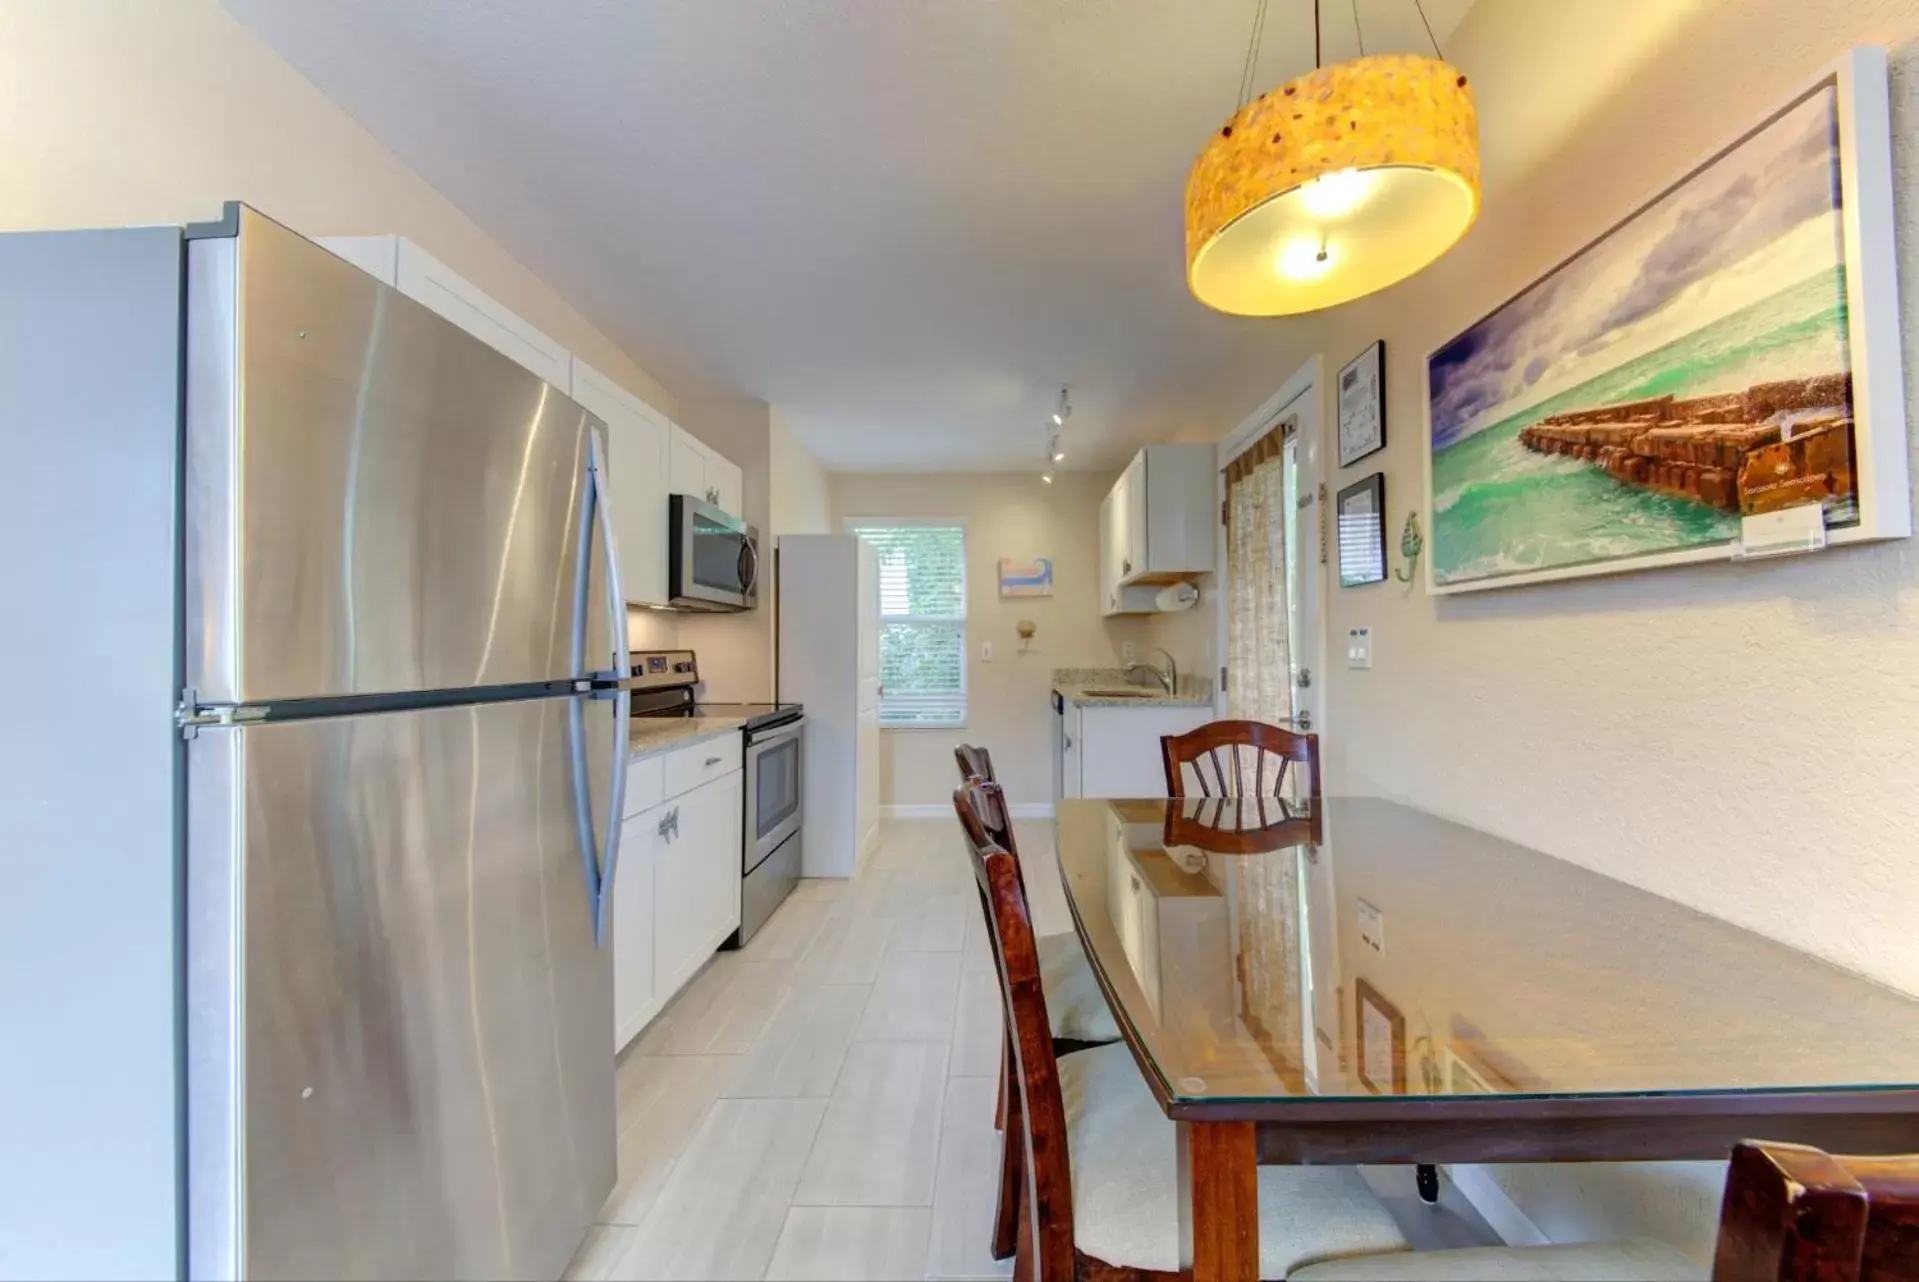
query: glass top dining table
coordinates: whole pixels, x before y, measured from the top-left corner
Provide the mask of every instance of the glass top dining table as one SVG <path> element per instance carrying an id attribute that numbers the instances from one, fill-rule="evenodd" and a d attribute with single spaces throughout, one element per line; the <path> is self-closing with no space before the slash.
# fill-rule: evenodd
<path id="1" fill-rule="evenodd" d="M 1312 820 L 1254 800 L 1063 800 L 1056 814 L 1057 855 L 1078 932 L 1128 1043 L 1168 1115 L 1193 1119 L 1287 1120 L 1286 1138 L 1261 1140 L 1261 1160 L 1474 1160 L 1478 1157 L 1711 1157 L 1724 1135 L 1766 1125 L 1761 1138 L 1899 1145 L 1919 1138 L 1919 1001 L 1732 924 L 1540 852 L 1384 800 L 1332 798 Z M 1362 1123 L 1411 1121 L 1472 1121 L 1482 1143 L 1464 1142 L 1466 1133 L 1370 1138 Z M 1615 1119 L 1609 1139 L 1543 1135 L 1553 1118 Z M 1319 1120 L 1353 1123 L 1321 1146 L 1301 1137 Z M 1711 1126 L 1698 1120 L 1709 1112 L 1735 1115 Z"/>

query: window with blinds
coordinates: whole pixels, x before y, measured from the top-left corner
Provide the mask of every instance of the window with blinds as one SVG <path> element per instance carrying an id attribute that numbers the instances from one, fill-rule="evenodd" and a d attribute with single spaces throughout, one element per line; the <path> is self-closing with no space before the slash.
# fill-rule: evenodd
<path id="1" fill-rule="evenodd" d="M 964 527 L 956 524 L 883 519 L 849 520 L 848 529 L 875 547 L 878 555 L 879 609 L 880 723 L 889 726 L 959 726 L 966 716 L 966 603 Z"/>

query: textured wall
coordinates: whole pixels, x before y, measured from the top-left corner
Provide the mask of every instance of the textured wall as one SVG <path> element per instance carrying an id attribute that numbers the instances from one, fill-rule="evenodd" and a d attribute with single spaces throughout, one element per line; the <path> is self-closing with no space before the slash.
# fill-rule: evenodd
<path id="1" fill-rule="evenodd" d="M 1722 564 L 1437 600 L 1398 584 L 1330 592 L 1329 634 L 1363 623 L 1375 629 L 1373 670 L 1327 669 L 1329 774 L 1338 789 L 1389 796 L 1558 854 L 1801 947 L 1908 991 L 1919 992 L 1919 870 L 1910 834 L 1919 830 L 1919 554 L 1907 541 L 1758 566 Z M 1907 367 L 1919 314 L 1914 232 L 1919 196 L 1919 9 L 1901 0 L 1755 0 L 1695 7 L 1658 0 L 1482 0 L 1447 49 L 1477 81 L 1489 152 L 1486 214 L 1464 243 L 1432 270 L 1381 296 L 1275 334 L 1276 369 L 1323 351 L 1331 372 L 1376 337 L 1388 341 L 1389 447 L 1327 481 L 1333 490 L 1377 468 L 1386 471 L 1391 552 L 1407 509 L 1422 507 L 1422 356 L 1590 240 L 1683 170 L 1745 128 L 1854 43 L 1891 45 Z M 1712 1168 L 1505 1168 L 1496 1177 L 1537 1224 L 1560 1238 L 1645 1230 L 1704 1248 L 1717 1204 Z M 1550 146 L 1514 123 L 1529 114 L 1553 118 Z M 1611 85 L 1594 88 L 1594 65 L 1610 65 Z"/>

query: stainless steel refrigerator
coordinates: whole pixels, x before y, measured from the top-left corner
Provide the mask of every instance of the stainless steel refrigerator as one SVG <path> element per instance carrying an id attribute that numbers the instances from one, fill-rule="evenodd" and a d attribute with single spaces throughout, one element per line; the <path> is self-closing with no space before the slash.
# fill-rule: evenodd
<path id="1" fill-rule="evenodd" d="M 124 1052 L 162 1063 L 152 1043 L 171 1029 L 176 1257 L 202 1277 L 558 1277 L 615 1180 L 610 923 L 626 747 L 625 613 L 600 494 L 600 427 L 569 398 L 443 319 L 259 213 L 235 204 L 217 226 L 0 237 L 0 332 L 11 338 L 38 314 L 51 328 L 24 341 L 121 392 L 143 421 L 104 417 L 122 448 L 79 467 L 51 519 L 94 530 L 93 545 L 28 550 L 45 611 L 79 635 L 106 630 L 141 677 L 99 714 L 122 732 L 98 738 L 99 756 L 28 762 L 28 727 L 9 728 L 6 754 L 67 806 L 166 796 L 169 822 L 125 825 L 136 859 L 102 826 L 46 827 L 75 897 L 69 930 L 95 931 L 94 952 L 121 947 L 112 923 L 88 919 L 82 869 L 167 861 L 173 892 L 163 907 L 129 895 L 108 905 L 154 958 L 169 953 L 170 1009 Z M 116 520 L 157 531 L 165 510 L 169 543 L 123 548 L 126 572 L 58 571 L 58 559 L 109 555 Z M 64 396 L 8 390 L 9 442 L 30 459 L 76 425 L 42 420 L 27 439 L 17 415 Z M 103 1192 L 116 1184 L 112 1144 L 87 1159 Z M 154 699 L 155 652 L 166 652 L 171 699 Z M 10 377 L 36 379 L 17 346 L 1 358 Z M 96 396 L 67 376 L 66 403 Z"/>

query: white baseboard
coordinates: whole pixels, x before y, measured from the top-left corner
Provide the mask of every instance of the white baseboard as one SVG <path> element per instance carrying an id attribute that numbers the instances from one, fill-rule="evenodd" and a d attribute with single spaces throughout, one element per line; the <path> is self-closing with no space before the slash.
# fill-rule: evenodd
<path id="1" fill-rule="evenodd" d="M 1552 1241 L 1537 1226 L 1504 1192 L 1482 1167 L 1475 1165 L 1452 1165 L 1445 1169 L 1456 1189 L 1478 1212 L 1508 1246 L 1531 1246 L 1548 1245 Z"/>
<path id="2" fill-rule="evenodd" d="M 954 818 L 954 812 L 951 803 L 943 804 L 919 804 L 883 805 L 880 809 L 882 817 L 888 819 L 929 819 Z M 1051 819 L 1055 813 L 1051 803 L 1022 803 L 1009 806 L 1011 817 L 1015 819 Z"/>

